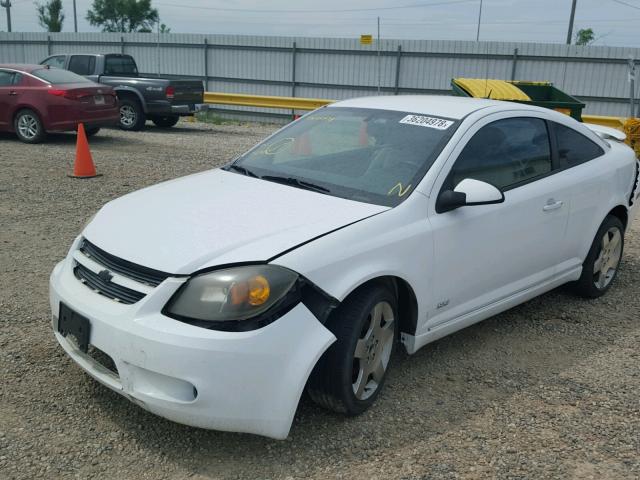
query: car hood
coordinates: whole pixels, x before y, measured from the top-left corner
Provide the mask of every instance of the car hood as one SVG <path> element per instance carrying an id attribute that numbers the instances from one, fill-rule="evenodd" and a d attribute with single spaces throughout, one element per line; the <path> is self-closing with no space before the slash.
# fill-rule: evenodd
<path id="1" fill-rule="evenodd" d="M 388 209 L 388 207 L 358 202 L 249 177 L 217 169 L 166 182 L 131 193 L 106 204 L 83 231 L 83 236 L 108 253 L 140 265 L 174 274 L 189 274 L 206 267 L 241 262 L 265 261 L 283 252 L 331 231 Z"/>

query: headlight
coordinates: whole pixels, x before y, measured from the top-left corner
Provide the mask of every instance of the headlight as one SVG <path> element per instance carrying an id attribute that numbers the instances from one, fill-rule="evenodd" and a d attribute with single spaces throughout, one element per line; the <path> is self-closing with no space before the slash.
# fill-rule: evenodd
<path id="1" fill-rule="evenodd" d="M 174 295 L 165 308 L 165 313 L 174 318 L 203 326 L 210 328 L 217 328 L 225 330 L 244 330 L 260 327 L 239 326 L 239 323 L 265 316 L 272 307 L 278 307 L 286 298 L 298 280 L 298 275 L 292 271 L 282 267 L 267 265 L 252 265 L 219 270 L 193 277 Z M 290 302 L 283 306 L 290 306 Z M 211 322 L 207 326 L 204 322 Z"/>

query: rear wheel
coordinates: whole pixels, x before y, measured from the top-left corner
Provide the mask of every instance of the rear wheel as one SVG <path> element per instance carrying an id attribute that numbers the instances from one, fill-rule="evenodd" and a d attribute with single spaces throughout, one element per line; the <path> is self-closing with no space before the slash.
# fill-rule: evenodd
<path id="1" fill-rule="evenodd" d="M 169 128 L 175 126 L 179 120 L 179 116 L 175 115 L 168 115 L 166 116 L 156 116 L 151 118 L 151 119 L 155 125 L 161 128 Z"/>
<path id="2" fill-rule="evenodd" d="M 330 346 L 313 370 L 308 383 L 308 393 L 314 402 L 328 409 L 350 415 L 356 415 L 363 412 L 372 405 L 382 388 L 394 349 L 397 327 L 397 304 L 395 296 L 388 288 L 382 285 L 373 285 L 356 292 L 349 297 L 330 318 L 326 326 L 336 337 L 336 342 Z"/>
<path id="3" fill-rule="evenodd" d="M 120 107 L 120 122 L 119 124 L 121 129 L 129 131 L 136 131 L 140 130 L 144 127 L 146 120 L 143 110 L 139 102 L 136 100 L 125 98 L 119 101 Z"/>
<path id="4" fill-rule="evenodd" d="M 91 137 L 95 135 L 100 131 L 100 127 L 96 127 L 92 128 L 89 128 L 85 129 L 85 134 L 86 132 L 87 137 Z"/>
<path id="5" fill-rule="evenodd" d="M 37 113 L 29 109 L 24 109 L 19 111 L 14 120 L 14 128 L 17 136 L 22 142 L 34 144 L 43 141 L 46 135 L 41 121 Z"/>
<path id="6" fill-rule="evenodd" d="M 611 286 L 617 274 L 622 256 L 624 244 L 624 226 L 618 217 L 609 215 L 605 219 L 598 231 L 583 265 L 583 269 L 581 277 L 573 286 L 576 293 L 587 298 L 596 298 L 605 294 Z"/>

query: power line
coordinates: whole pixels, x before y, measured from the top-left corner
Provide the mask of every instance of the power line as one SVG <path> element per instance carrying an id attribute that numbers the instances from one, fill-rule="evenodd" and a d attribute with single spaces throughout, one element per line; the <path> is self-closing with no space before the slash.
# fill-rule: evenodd
<path id="1" fill-rule="evenodd" d="M 285 9 L 248 9 L 234 8 L 214 7 L 176 4 L 159 2 L 155 5 L 183 8 L 205 10 L 222 11 L 248 13 L 331 13 L 375 11 L 420 8 L 438 6 L 466 3 L 474 3 L 478 0 L 450 0 L 424 4 L 425 3 L 387 7 L 351 8 L 353 9 L 325 9 L 307 10 Z"/>
<path id="2" fill-rule="evenodd" d="M 634 5 L 626 2 L 622 0 L 610 0 L 612 1 L 621 5 L 622 5 L 639 10 L 640 10 L 640 6 Z"/>

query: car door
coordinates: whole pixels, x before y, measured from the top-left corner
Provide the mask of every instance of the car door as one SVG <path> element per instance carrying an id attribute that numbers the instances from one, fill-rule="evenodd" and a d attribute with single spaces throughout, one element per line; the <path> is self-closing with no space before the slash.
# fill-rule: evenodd
<path id="1" fill-rule="evenodd" d="M 457 145 L 435 184 L 431 197 L 430 219 L 434 242 L 433 304 L 429 309 L 426 329 L 431 330 L 459 318 L 464 318 L 503 300 L 550 280 L 557 273 L 557 266 L 567 254 L 564 244 L 569 208 L 568 181 L 560 181 L 554 174 L 552 149 L 547 122 L 543 118 L 515 116 L 504 118 L 504 113 L 487 117 L 473 126 Z M 440 192 L 454 188 L 464 177 L 488 182 L 503 191 L 505 199 L 502 204 L 467 206 L 444 213 L 435 212 L 435 203 Z"/>
<path id="2" fill-rule="evenodd" d="M 17 98 L 17 92 L 14 84 L 17 77 L 17 73 L 12 71 L 0 69 L 0 128 L 4 130 L 9 128 L 11 121 L 11 114 Z"/>

